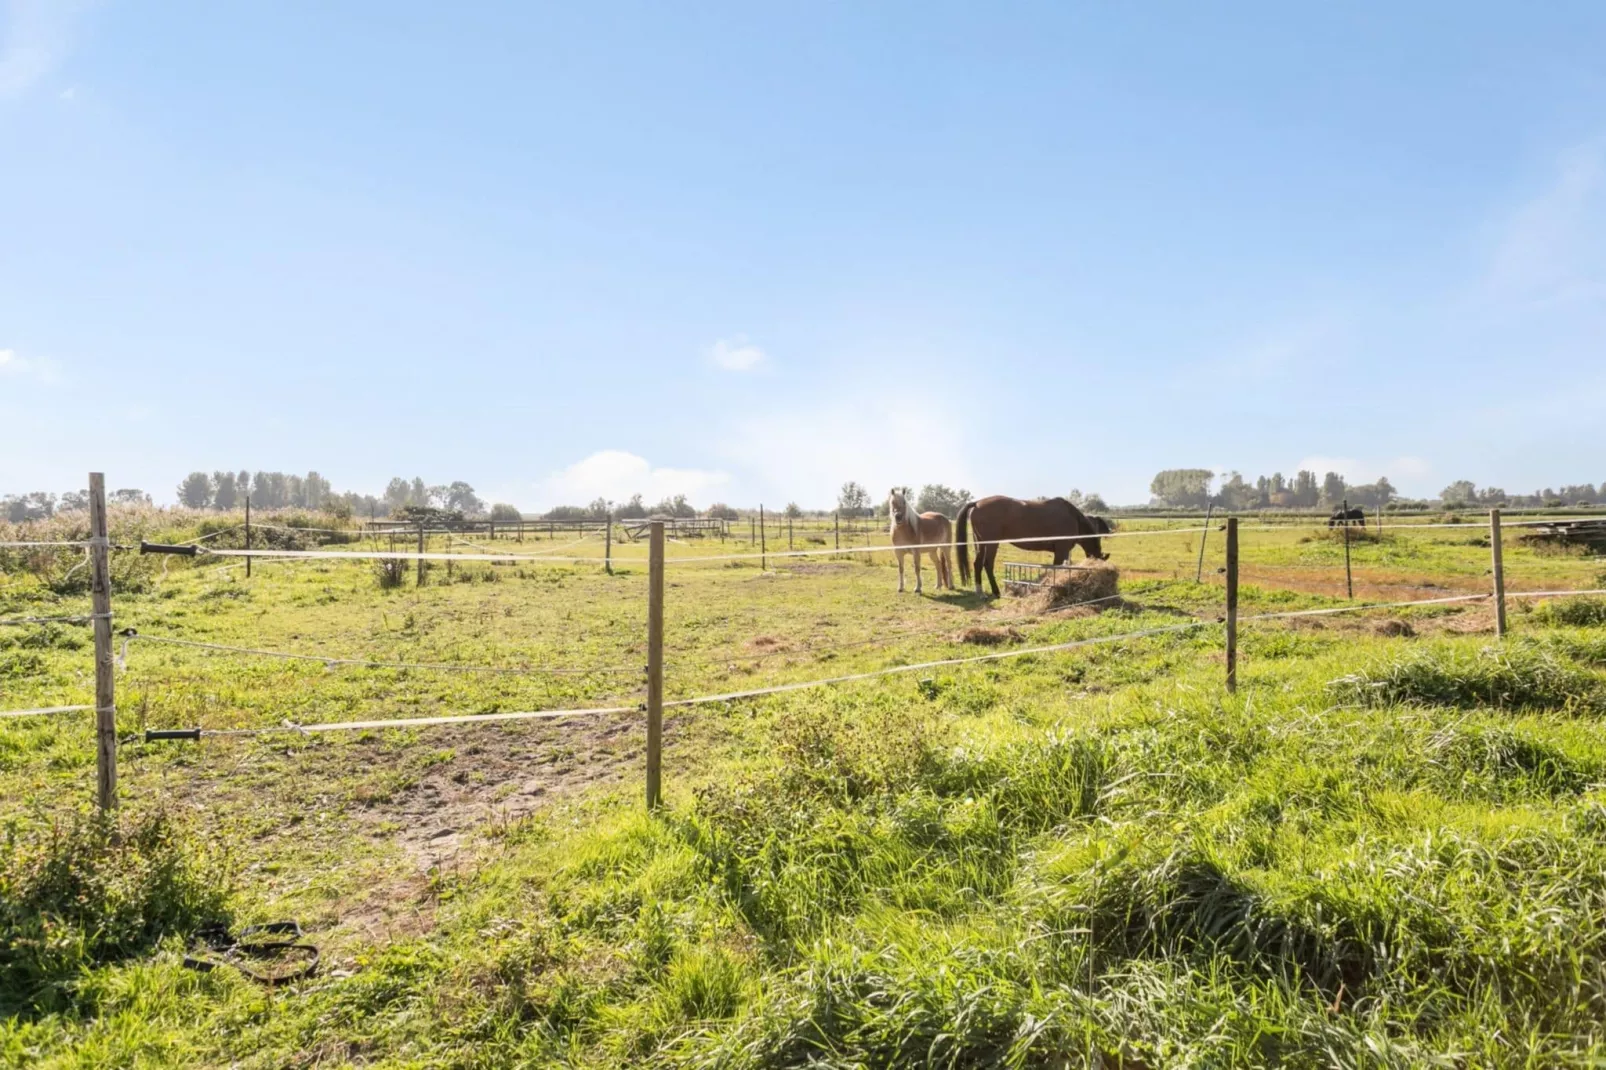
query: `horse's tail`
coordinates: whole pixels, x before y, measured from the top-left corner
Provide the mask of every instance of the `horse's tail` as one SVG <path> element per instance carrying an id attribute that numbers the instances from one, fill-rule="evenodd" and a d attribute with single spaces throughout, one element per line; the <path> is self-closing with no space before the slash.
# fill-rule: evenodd
<path id="1" fill-rule="evenodd" d="M 957 516 L 955 533 L 956 549 L 962 583 L 970 583 L 970 567 L 968 533 L 968 523 L 970 514 L 976 506 L 976 502 L 970 501 L 963 505 Z"/>

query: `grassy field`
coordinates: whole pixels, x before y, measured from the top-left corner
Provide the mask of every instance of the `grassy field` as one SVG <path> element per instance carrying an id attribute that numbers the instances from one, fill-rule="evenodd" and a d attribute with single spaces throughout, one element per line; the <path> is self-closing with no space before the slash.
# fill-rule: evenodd
<path id="1" fill-rule="evenodd" d="M 888 555 L 698 562 L 695 557 L 750 551 L 740 522 L 733 538 L 672 544 L 666 609 L 671 700 L 1196 622 L 1159 636 L 675 710 L 666 718 L 666 811 L 643 814 L 640 714 L 307 735 L 290 732 L 141 744 L 142 727 L 211 729 L 639 703 L 644 644 L 645 549 L 618 545 L 611 577 L 594 560 L 434 565 L 424 585 L 383 589 L 371 561 L 241 562 L 116 555 L 116 626 L 139 631 L 117 680 L 124 811 L 115 830 L 89 819 L 94 746 L 85 714 L 0 721 L 0 1063 L 20 1065 L 1329 1066 L 1598 1066 L 1606 1047 L 1606 611 L 1590 600 L 1515 601 L 1512 636 L 1496 647 L 1482 602 L 1244 625 L 1240 693 L 1222 691 L 1220 532 L 1209 533 L 1198 584 L 1199 533 L 1110 540 L 1122 601 L 1061 612 L 947 592 L 899 595 Z M 1488 542 L 1473 528 L 1388 532 L 1350 545 L 1358 599 L 1397 601 L 1487 590 Z M 1344 605 L 1344 543 L 1317 526 L 1261 530 L 1244 523 L 1244 614 Z M 186 942 L 203 923 L 299 919 L 325 956 L 318 976 L 281 989 L 181 965 Z M 93 675 L 84 628 L 0 628 L 0 709 L 89 702 Z M 72 551 L 0 556 L 0 618 L 88 610 Z M 1506 534 L 1511 590 L 1601 587 L 1606 561 Z M 328 664 L 163 644 L 165 638 L 368 661 L 492 666 L 517 674 Z M 229 525 L 161 514 L 119 516 L 114 540 L 194 538 Z M 496 545 L 496 549 L 596 558 L 601 540 Z M 797 526 L 796 549 L 833 548 L 829 530 Z M 306 549 L 319 537 L 266 530 L 257 537 Z"/>

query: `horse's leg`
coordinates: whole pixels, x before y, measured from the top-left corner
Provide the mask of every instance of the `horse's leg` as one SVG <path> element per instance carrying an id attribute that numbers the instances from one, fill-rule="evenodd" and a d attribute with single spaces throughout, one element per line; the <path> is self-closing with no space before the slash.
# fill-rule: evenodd
<path id="1" fill-rule="evenodd" d="M 914 569 L 916 580 L 915 594 L 923 594 L 923 588 L 921 566 L 921 551 L 917 543 L 913 551 Z"/>
<path id="2" fill-rule="evenodd" d="M 994 598 L 1001 597 L 1001 592 L 996 577 L 994 567 L 999 550 L 999 546 L 995 544 L 989 548 L 989 553 L 987 559 L 987 571 L 989 584 Z"/>
<path id="3" fill-rule="evenodd" d="M 934 552 L 935 562 L 938 578 L 938 589 L 942 590 L 946 584 L 947 589 L 952 590 L 953 586 L 948 552 L 946 547 L 938 547 Z"/>
<path id="4" fill-rule="evenodd" d="M 898 565 L 898 593 L 905 593 L 905 577 L 904 573 L 905 563 L 905 551 L 899 548 L 895 553 Z"/>
<path id="5" fill-rule="evenodd" d="M 977 544 L 975 551 L 974 571 L 975 585 L 975 592 L 977 596 L 983 595 L 983 574 L 987 551 L 991 548 L 984 544 Z M 979 532 L 976 538 L 980 539 Z"/>

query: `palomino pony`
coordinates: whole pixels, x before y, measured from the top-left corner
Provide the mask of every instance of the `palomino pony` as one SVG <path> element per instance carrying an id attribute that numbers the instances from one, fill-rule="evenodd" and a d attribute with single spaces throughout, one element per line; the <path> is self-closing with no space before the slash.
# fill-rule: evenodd
<path id="1" fill-rule="evenodd" d="M 947 589 L 954 590 L 949 552 L 953 540 L 950 520 L 940 512 L 912 514 L 903 493 L 894 488 L 889 497 L 890 533 L 899 567 L 899 594 L 905 591 L 904 562 L 906 554 L 913 552 L 916 581 L 915 593 L 922 593 L 921 554 L 923 547 L 929 547 L 937 573 L 937 586 L 940 591 L 946 582 Z"/>
<path id="2" fill-rule="evenodd" d="M 1064 498 L 1020 500 L 1002 496 L 992 496 L 964 504 L 957 517 L 958 557 L 962 582 L 971 582 L 967 527 L 973 527 L 976 535 L 975 588 L 981 594 L 984 569 L 994 597 L 1001 595 L 993 569 L 1000 543 L 1008 541 L 1026 551 L 1052 551 L 1055 565 L 1063 565 L 1069 558 L 1073 548 L 1079 544 L 1089 559 L 1104 559 L 1098 535 L 1107 531 L 1107 525 L 1095 522 Z"/>

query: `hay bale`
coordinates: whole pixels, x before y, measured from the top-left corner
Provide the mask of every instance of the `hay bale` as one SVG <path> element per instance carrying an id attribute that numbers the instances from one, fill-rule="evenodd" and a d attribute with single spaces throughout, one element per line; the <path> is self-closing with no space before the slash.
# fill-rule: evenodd
<path id="1" fill-rule="evenodd" d="M 1036 611 L 1043 612 L 1091 603 L 1093 608 L 1107 607 L 1116 604 L 1119 570 L 1105 561 L 1091 561 L 1084 566 L 1049 574 L 1050 583 L 1034 595 Z"/>

